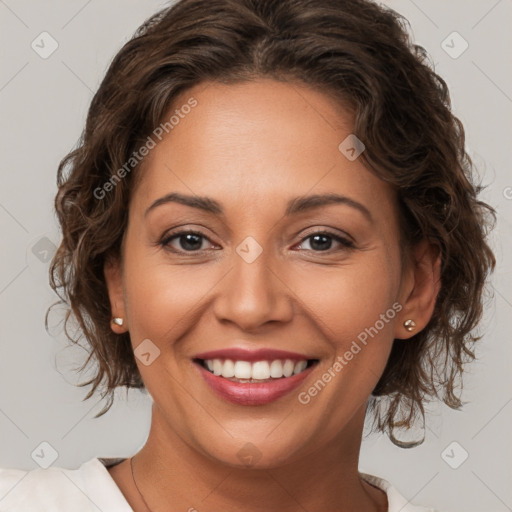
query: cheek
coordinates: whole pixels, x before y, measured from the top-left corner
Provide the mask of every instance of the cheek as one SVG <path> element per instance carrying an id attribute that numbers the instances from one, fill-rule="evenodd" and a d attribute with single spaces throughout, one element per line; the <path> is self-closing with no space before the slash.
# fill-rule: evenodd
<path id="1" fill-rule="evenodd" d="M 125 269 L 126 306 L 132 340 L 137 344 L 137 340 L 150 338 L 159 346 L 161 340 L 167 342 L 180 337 L 181 333 L 190 327 L 191 319 L 200 318 L 208 294 L 220 280 L 223 274 L 216 271 L 214 265 L 171 265 L 161 256 L 150 256 L 140 247 L 134 247 L 132 251 L 126 250 Z"/>
<path id="2" fill-rule="evenodd" d="M 326 379 L 335 383 L 331 388 L 331 392 L 322 393 L 325 400 L 352 400 L 354 404 L 360 403 L 373 389 L 384 369 L 393 343 L 396 317 L 402 306 L 396 301 L 399 287 L 399 268 L 394 257 L 388 257 L 386 251 L 375 250 L 344 266 L 333 268 L 328 271 L 320 267 L 305 272 L 301 279 L 296 280 L 294 289 L 303 301 L 321 336 L 319 343 L 328 343 L 332 359 L 327 362 L 323 370 Z"/>
<path id="3" fill-rule="evenodd" d="M 353 260 L 345 265 L 334 267 L 311 267 L 296 277 L 293 289 L 307 307 L 320 320 L 319 325 L 324 326 L 327 338 L 339 341 L 342 346 L 348 337 L 353 339 L 377 322 L 384 315 L 391 320 L 396 316 L 396 309 L 391 309 L 397 298 L 400 280 L 396 261 L 385 251 L 374 250 Z M 390 331 L 393 322 L 378 322 L 379 331 Z"/>
<path id="4" fill-rule="evenodd" d="M 354 295 L 348 293 L 349 287 L 336 294 L 338 301 L 333 303 L 327 300 L 327 294 L 331 293 L 331 287 L 326 290 L 321 329 L 330 346 L 331 357 L 321 365 L 315 379 L 299 390 L 297 399 L 311 417 L 322 418 L 322 428 L 328 437 L 338 435 L 342 429 L 366 403 L 382 374 L 388 360 L 393 341 L 394 321 L 396 310 L 386 298 L 386 294 L 373 286 L 374 293 L 363 294 L 361 289 Z"/>

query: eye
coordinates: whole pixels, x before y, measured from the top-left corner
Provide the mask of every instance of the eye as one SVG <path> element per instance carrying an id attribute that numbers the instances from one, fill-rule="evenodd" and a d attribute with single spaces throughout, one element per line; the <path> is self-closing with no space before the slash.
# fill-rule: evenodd
<path id="1" fill-rule="evenodd" d="M 207 237 L 200 232 L 187 230 L 183 230 L 169 234 L 164 237 L 160 243 L 161 246 L 173 252 L 184 252 L 193 253 L 207 249 L 202 246 L 205 240 L 210 241 Z M 324 231 L 321 231 L 310 234 L 302 239 L 302 243 L 309 241 L 310 248 L 305 249 L 316 252 L 326 252 L 331 249 L 333 240 L 346 249 L 355 249 L 354 243 L 347 239 L 336 234 Z"/>
<path id="2" fill-rule="evenodd" d="M 160 243 L 161 246 L 174 252 L 196 252 L 201 250 L 205 250 L 202 246 L 204 240 L 210 240 L 200 232 L 184 230 L 170 234 L 163 239 Z M 174 245 L 171 243 L 175 241 L 178 242 Z"/>
<path id="3" fill-rule="evenodd" d="M 311 250 L 315 252 L 325 252 L 330 250 L 332 246 L 332 241 L 334 240 L 346 249 L 354 249 L 355 247 L 354 243 L 347 239 L 336 234 L 328 232 L 323 231 L 319 231 L 311 234 L 304 238 L 303 237 L 303 241 L 309 241 L 310 249 L 306 250 Z"/>

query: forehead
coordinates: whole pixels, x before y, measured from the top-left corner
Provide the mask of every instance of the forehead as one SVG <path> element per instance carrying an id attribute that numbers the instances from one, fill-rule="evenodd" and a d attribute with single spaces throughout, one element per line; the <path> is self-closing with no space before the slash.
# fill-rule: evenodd
<path id="1" fill-rule="evenodd" d="M 175 191 L 218 198 L 229 209 L 230 204 L 238 209 L 242 201 L 245 209 L 251 206 L 261 209 L 265 206 L 280 204 L 289 198 L 307 194 L 338 193 L 348 195 L 378 211 L 393 209 L 393 195 L 390 186 L 368 171 L 359 158 L 351 162 L 339 149 L 340 143 L 352 134 L 352 113 L 330 97 L 305 85 L 261 79 L 256 81 L 228 85 L 211 82 L 190 88 L 175 99 L 173 107 L 163 121 L 173 118 L 172 127 L 144 160 L 140 182 L 135 198 L 140 207 L 169 192 Z M 184 107 L 194 103 L 194 108 Z"/>

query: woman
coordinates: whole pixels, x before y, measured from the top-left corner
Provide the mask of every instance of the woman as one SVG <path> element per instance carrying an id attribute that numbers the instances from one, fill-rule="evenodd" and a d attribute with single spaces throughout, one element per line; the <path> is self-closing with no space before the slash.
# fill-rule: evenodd
<path id="1" fill-rule="evenodd" d="M 485 238 L 495 210 L 478 199 L 460 122 L 451 112 L 446 83 L 427 66 L 423 49 L 411 43 L 399 14 L 366 0 L 218 0 L 182 0 L 150 18 L 116 56 L 92 102 L 80 146 L 60 163 L 56 206 L 64 237 L 52 263 L 52 286 L 61 293 L 91 347 L 90 361 L 98 363 L 89 397 L 102 385 L 111 400 L 118 385 L 146 389 L 154 400 L 149 438 L 139 452 L 125 459 L 92 459 L 76 470 L 3 471 L 3 495 L 23 477 L 25 482 L 3 499 L 7 510 L 37 510 L 202 511 L 239 510 L 398 512 L 426 510 L 409 504 L 388 481 L 358 471 L 359 448 L 366 414 L 373 416 L 376 430 L 386 431 L 395 444 L 407 446 L 400 437 L 424 419 L 423 401 L 436 396 L 455 409 L 462 404 L 455 388 L 464 364 L 472 359 L 473 331 L 481 317 L 485 281 L 496 262 Z"/>

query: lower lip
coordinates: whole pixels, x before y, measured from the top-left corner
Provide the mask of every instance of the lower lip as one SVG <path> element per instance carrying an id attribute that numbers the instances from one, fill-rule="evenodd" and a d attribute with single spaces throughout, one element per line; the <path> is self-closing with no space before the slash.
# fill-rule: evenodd
<path id="1" fill-rule="evenodd" d="M 294 390 L 311 372 L 315 365 L 309 367 L 299 374 L 290 377 L 277 379 L 273 381 L 258 383 L 244 383 L 234 382 L 228 379 L 215 375 L 203 367 L 198 363 L 196 363 L 200 371 L 202 376 L 211 389 L 220 397 L 230 402 L 240 405 L 263 405 L 279 399 Z"/>

